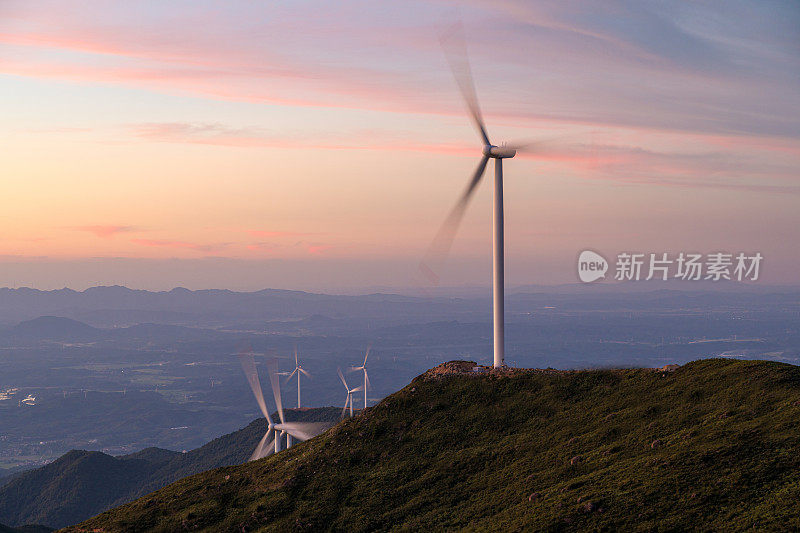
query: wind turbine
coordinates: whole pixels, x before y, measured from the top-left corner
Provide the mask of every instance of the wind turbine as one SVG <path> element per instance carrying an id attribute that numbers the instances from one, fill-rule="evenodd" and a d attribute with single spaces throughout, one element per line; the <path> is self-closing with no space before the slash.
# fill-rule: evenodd
<path id="1" fill-rule="evenodd" d="M 437 260 L 442 261 L 449 250 L 467 206 L 483 176 L 489 159 L 493 159 L 495 167 L 493 206 L 493 334 L 494 368 L 504 367 L 504 224 L 503 201 L 503 159 L 513 158 L 519 149 L 526 148 L 527 144 L 513 145 L 502 144 L 498 146 L 491 143 L 482 116 L 476 94 L 462 33 L 462 26 L 458 23 L 454 28 L 442 37 L 441 42 L 456 82 L 465 101 L 471 119 L 479 135 L 482 145 L 482 157 L 466 188 L 449 214 L 420 265 L 421 272 L 434 283 L 438 283 L 438 277 L 432 267 Z"/>
<path id="2" fill-rule="evenodd" d="M 281 451 L 281 437 L 286 435 L 287 448 L 291 447 L 291 437 L 296 438 L 301 441 L 307 440 L 318 434 L 324 425 L 319 423 L 285 422 L 277 374 L 277 363 L 273 361 L 269 363 L 269 376 L 278 413 L 280 420 L 280 424 L 273 421 L 266 406 L 257 371 L 252 353 L 240 353 L 238 356 L 243 369 L 261 411 L 267 420 L 268 426 L 267 431 L 248 460 L 253 461 Z M 269 436 L 273 436 L 271 442 Z"/>
<path id="3" fill-rule="evenodd" d="M 364 396 L 364 408 L 368 407 L 367 406 L 367 396 L 368 388 L 371 386 L 369 380 L 366 365 L 370 350 L 371 347 L 368 347 L 365 356 L 364 361 L 362 365 L 358 367 L 351 367 L 350 371 L 356 371 L 363 370 L 364 380 L 363 384 Z"/>
<path id="4" fill-rule="evenodd" d="M 347 383 L 342 373 L 340 368 L 337 368 L 337 371 L 340 378 L 347 391 L 346 401 L 343 408 L 342 415 L 343 417 L 346 412 L 349 404 L 349 412 L 351 418 L 353 415 L 353 398 L 352 394 L 355 392 L 358 392 L 362 390 L 363 386 L 361 386 L 351 389 Z"/>
<path id="5" fill-rule="evenodd" d="M 287 376 L 285 383 L 286 383 L 297 373 L 297 408 L 299 409 L 301 406 L 301 392 L 300 375 L 301 373 L 307 377 L 311 378 L 310 374 L 300 366 L 298 358 L 297 348 L 295 347 L 294 353 L 296 365 L 294 370 L 290 373 L 282 373 Z"/>

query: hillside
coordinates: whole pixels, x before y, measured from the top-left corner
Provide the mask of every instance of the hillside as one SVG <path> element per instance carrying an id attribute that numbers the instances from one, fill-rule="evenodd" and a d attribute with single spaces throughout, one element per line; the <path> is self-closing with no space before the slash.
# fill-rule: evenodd
<path id="1" fill-rule="evenodd" d="M 317 438 L 260 461 L 206 472 L 184 479 L 126 505 L 107 512 L 66 531 L 165 531 L 345 530 L 349 531 L 466 529 L 498 531 L 563 530 L 783 530 L 800 528 L 796 504 L 800 494 L 800 368 L 780 363 L 715 359 L 693 362 L 673 371 L 635 370 L 468 372 L 472 364 L 451 363 L 431 370 L 363 414 L 343 422 Z"/>
<path id="2" fill-rule="evenodd" d="M 31 320 L 21 322 L 8 331 L 12 339 L 60 340 L 77 342 L 94 340 L 101 331 L 82 322 L 67 318 L 52 316 L 42 316 Z"/>
<path id="3" fill-rule="evenodd" d="M 0 533 L 48 533 L 54 530 L 48 527 L 36 525 L 27 525 L 16 528 L 11 527 L 0 524 Z"/>
<path id="4" fill-rule="evenodd" d="M 247 460 L 265 431 L 266 420 L 258 419 L 239 431 L 218 438 L 197 449 L 182 453 L 156 448 L 149 448 L 132 454 L 116 457 L 99 452 L 73 450 L 46 466 L 22 473 L 0 488 L 0 522 L 11 524 L 37 523 L 60 527 L 75 523 L 160 488 L 183 477 L 218 467 L 239 464 Z M 288 420 L 336 422 L 342 413 L 336 407 L 301 410 L 286 409 L 286 415 Z"/>
<path id="5" fill-rule="evenodd" d="M 80 321 L 58 316 L 43 316 L 22 322 L 17 325 L 0 330 L 0 342 L 11 345 L 47 342 L 74 342 L 87 343 L 110 342 L 177 342 L 206 341 L 225 337 L 225 333 L 207 329 L 165 324 L 141 323 L 125 327 L 105 328 L 96 328 Z"/>

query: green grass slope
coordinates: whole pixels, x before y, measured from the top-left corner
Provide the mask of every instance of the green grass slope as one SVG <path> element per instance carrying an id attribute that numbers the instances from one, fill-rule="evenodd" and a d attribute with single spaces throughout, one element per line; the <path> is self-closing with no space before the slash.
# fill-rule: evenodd
<path id="1" fill-rule="evenodd" d="M 479 531 L 642 530 L 797 530 L 800 523 L 800 368 L 783 363 L 714 360 L 694 362 L 669 373 L 644 369 L 565 372 L 527 372 L 470 374 L 446 372 L 439 366 L 359 416 L 343 422 L 321 436 L 275 456 L 244 465 L 213 470 L 181 480 L 136 501 L 100 515 L 67 531 L 372 531 L 469 530 Z"/>
<path id="2" fill-rule="evenodd" d="M 60 527 L 79 522 L 106 510 L 158 489 L 183 477 L 214 468 L 242 463 L 246 461 L 266 430 L 266 420 L 260 419 L 237 431 L 214 440 L 199 448 L 183 453 L 156 448 L 148 448 L 129 455 L 114 457 L 101 452 L 74 450 L 43 467 L 21 473 L 0 488 L 0 521 L 13 525 L 31 523 Z M 317 408 L 303 410 L 287 409 L 286 416 L 288 420 L 337 422 L 342 412 L 336 408 Z"/>

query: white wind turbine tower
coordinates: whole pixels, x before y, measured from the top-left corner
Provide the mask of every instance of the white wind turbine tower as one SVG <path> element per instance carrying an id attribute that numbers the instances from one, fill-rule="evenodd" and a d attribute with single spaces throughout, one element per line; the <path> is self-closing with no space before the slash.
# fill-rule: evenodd
<path id="1" fill-rule="evenodd" d="M 287 383 L 296 373 L 297 377 L 297 408 L 299 409 L 301 406 L 301 381 L 300 374 L 302 374 L 309 378 L 311 378 L 310 374 L 299 365 L 297 348 L 295 347 L 294 353 L 296 365 L 294 370 L 290 373 L 282 373 L 287 376 L 285 383 Z"/>
<path id="2" fill-rule="evenodd" d="M 342 373 L 340 368 L 337 368 L 337 372 L 341 380 L 347 391 L 346 401 L 343 408 L 342 415 L 344 416 L 349 405 L 349 412 L 351 418 L 353 415 L 353 393 L 358 392 L 362 390 L 363 386 L 361 386 L 351 389 L 347 383 Z"/>
<path id="3" fill-rule="evenodd" d="M 268 426 L 267 431 L 248 460 L 253 461 L 281 451 L 281 437 L 286 435 L 286 448 L 291 447 L 292 437 L 302 441 L 308 440 L 319 433 L 325 425 L 318 423 L 286 422 L 283 410 L 277 373 L 277 365 L 274 361 L 270 362 L 269 376 L 278 413 L 280 420 L 280 424 L 273 421 L 266 406 L 257 371 L 252 353 L 240 353 L 238 356 L 245 374 L 261 411 L 267 420 Z M 272 441 L 268 440 L 273 436 Z"/>
<path id="4" fill-rule="evenodd" d="M 365 356 L 364 360 L 361 366 L 357 367 L 351 367 L 350 371 L 356 371 L 363 370 L 363 379 L 364 401 L 364 408 L 368 407 L 367 406 L 367 398 L 368 388 L 372 386 L 369 381 L 366 365 L 367 361 L 370 351 L 371 347 L 368 347 Z"/>
<path id="5" fill-rule="evenodd" d="M 488 136 L 479 106 L 463 39 L 461 25 L 457 24 L 453 29 L 443 36 L 441 42 L 456 81 L 464 99 L 474 126 L 479 134 L 482 145 L 482 157 L 466 188 L 444 222 L 420 265 L 421 272 L 434 283 L 438 283 L 438 277 L 434 270 L 440 266 L 449 250 L 469 201 L 482 178 L 489 160 L 493 158 L 495 165 L 493 208 L 493 348 L 494 354 L 493 363 L 495 368 L 504 366 L 504 225 L 503 202 L 503 159 L 513 158 L 520 149 L 527 148 L 530 144 L 508 145 L 492 145 Z"/>

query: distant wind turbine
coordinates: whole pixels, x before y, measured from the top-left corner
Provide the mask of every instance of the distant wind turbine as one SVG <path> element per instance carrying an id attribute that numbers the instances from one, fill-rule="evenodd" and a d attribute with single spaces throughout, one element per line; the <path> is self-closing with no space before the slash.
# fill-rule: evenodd
<path id="1" fill-rule="evenodd" d="M 371 347 L 368 347 L 365 356 L 364 361 L 361 366 L 357 367 L 351 367 L 350 371 L 356 371 L 363 370 L 363 379 L 364 401 L 364 408 L 368 407 L 367 406 L 367 396 L 368 388 L 371 386 L 369 380 L 366 365 L 370 350 Z"/>
<path id="2" fill-rule="evenodd" d="M 347 391 L 346 401 L 344 405 L 342 413 L 343 418 L 349 405 L 349 412 L 351 418 L 353 415 L 353 393 L 361 391 L 364 388 L 361 386 L 351 389 L 347 383 L 342 373 L 340 368 L 337 368 L 337 371 L 340 378 Z"/>
<path id="3" fill-rule="evenodd" d="M 257 371 L 252 353 L 240 353 L 238 356 L 243 369 L 261 411 L 267 420 L 268 426 L 267 431 L 248 460 L 253 461 L 281 451 L 281 437 L 286 436 L 287 448 L 291 446 L 293 437 L 301 441 L 307 440 L 318 434 L 325 425 L 318 423 L 286 422 L 283 409 L 277 373 L 277 363 L 273 361 L 269 363 L 269 376 L 278 413 L 281 423 L 275 423 L 272 419 L 266 406 Z"/>
<path id="4" fill-rule="evenodd" d="M 441 38 L 441 42 L 456 82 L 464 99 L 473 123 L 479 135 L 482 145 L 482 157 L 466 188 L 444 222 L 420 265 L 421 272 L 433 283 L 438 283 L 438 276 L 435 270 L 447 255 L 467 206 L 483 176 L 489 159 L 494 159 L 495 165 L 493 208 L 493 343 L 494 359 L 493 363 L 495 368 L 504 366 L 504 224 L 503 201 L 503 170 L 502 159 L 513 158 L 519 150 L 534 146 L 529 143 L 512 145 L 504 144 L 499 146 L 491 144 L 480 110 L 465 46 L 461 24 L 457 24 Z"/>
<path id="5" fill-rule="evenodd" d="M 296 373 L 297 377 L 297 408 L 299 409 L 301 406 L 301 382 L 300 373 L 311 379 L 311 375 L 307 371 L 303 369 L 299 363 L 298 356 L 297 348 L 295 347 L 294 353 L 296 365 L 294 369 L 291 373 L 281 373 L 288 376 L 287 377 L 284 384 L 288 382 Z"/>

